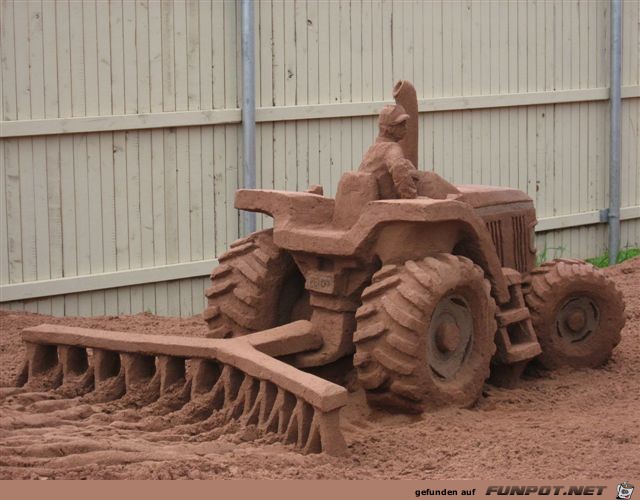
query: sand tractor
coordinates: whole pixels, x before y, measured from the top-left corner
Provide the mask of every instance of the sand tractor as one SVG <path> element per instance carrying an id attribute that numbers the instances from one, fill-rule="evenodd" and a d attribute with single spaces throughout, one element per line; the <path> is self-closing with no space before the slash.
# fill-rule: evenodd
<path id="1" fill-rule="evenodd" d="M 561 258 L 535 268 L 534 228 L 537 220 L 532 200 L 524 192 L 508 188 L 450 184 L 434 173 L 417 171 L 418 111 L 415 88 L 403 80 L 394 87 L 395 107 L 385 108 L 380 116 L 381 135 L 365 156 L 359 170 L 342 174 L 335 199 L 324 196 L 318 185 L 305 192 L 239 190 L 234 201 L 237 209 L 263 213 L 273 217 L 273 229 L 256 232 L 232 244 L 212 273 L 204 319 L 210 327 L 210 338 L 156 336 L 43 325 L 23 331 L 28 356 L 18 384 L 33 390 L 54 390 L 64 395 L 103 401 L 143 392 L 150 401 L 174 398 L 176 410 L 207 418 L 216 413 L 222 421 L 237 420 L 264 433 L 275 433 L 305 452 L 345 453 L 347 446 L 340 430 L 339 411 L 347 402 L 347 390 L 328 378 L 322 367 L 354 367 L 370 406 L 397 411 L 420 412 L 447 405 L 470 407 L 482 396 L 484 382 L 513 386 L 532 360 L 545 368 L 602 366 L 618 343 L 625 316 L 622 295 L 600 271 L 581 261 Z"/>

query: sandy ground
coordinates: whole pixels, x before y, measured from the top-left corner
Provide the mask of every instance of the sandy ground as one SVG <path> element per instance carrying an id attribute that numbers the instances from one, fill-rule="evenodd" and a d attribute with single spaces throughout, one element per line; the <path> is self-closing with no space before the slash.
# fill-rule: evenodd
<path id="1" fill-rule="evenodd" d="M 120 401 L 92 404 L 36 393 L 4 397 L 9 390 L 0 388 L 0 478 L 138 479 L 161 478 L 268 478 L 363 479 L 367 478 L 456 479 L 526 478 L 585 479 L 591 478 L 612 479 L 640 477 L 640 284 L 640 257 L 606 270 L 624 292 L 627 305 L 627 321 L 622 340 L 609 363 L 601 369 L 538 374 L 525 378 L 519 388 L 510 390 L 486 386 L 484 398 L 471 410 L 450 409 L 414 417 L 373 412 L 365 405 L 362 390 L 355 390 L 341 420 L 351 453 L 340 459 L 323 454 L 304 456 L 268 437 L 259 438 L 234 424 L 197 433 L 195 426 L 184 425 L 162 430 L 145 429 L 135 423 L 151 416 Z M 162 318 L 147 314 L 129 317 L 55 318 L 35 314 L 0 311 L 0 386 L 10 387 L 25 354 L 19 335 L 21 329 L 44 322 L 112 330 L 201 336 L 206 330 L 200 318 Z"/>

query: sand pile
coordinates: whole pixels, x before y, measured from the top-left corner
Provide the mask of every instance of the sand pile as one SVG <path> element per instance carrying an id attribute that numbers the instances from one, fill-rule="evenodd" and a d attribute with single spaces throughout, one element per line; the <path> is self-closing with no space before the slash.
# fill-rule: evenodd
<path id="1" fill-rule="evenodd" d="M 145 333 L 203 336 L 207 330 L 200 318 L 162 318 L 147 314 L 126 317 L 62 318 L 0 310 L 0 455 L 0 478 L 326 478 L 410 478 L 414 479 L 495 478 L 611 478 L 616 479 L 640 476 L 640 399 L 637 394 L 640 381 L 640 257 L 605 271 L 615 280 L 625 296 L 628 317 L 622 340 L 610 362 L 603 369 L 545 373 L 525 379 L 519 388 L 510 390 L 486 386 L 485 395 L 475 408 L 467 410 L 449 409 L 420 416 L 392 415 L 368 409 L 361 390 L 355 389 L 341 419 L 351 454 L 339 459 L 322 454 L 303 456 L 269 436 L 261 436 L 251 427 L 242 427 L 233 422 L 220 426 L 214 415 L 206 419 L 195 418 L 193 404 L 173 414 L 174 409 L 182 407 L 184 395 L 177 391 L 150 405 L 139 407 L 144 395 L 107 402 L 89 398 L 67 398 L 46 393 L 12 394 L 11 384 L 21 365 L 24 349 L 18 333 L 25 327 L 46 323 Z"/>

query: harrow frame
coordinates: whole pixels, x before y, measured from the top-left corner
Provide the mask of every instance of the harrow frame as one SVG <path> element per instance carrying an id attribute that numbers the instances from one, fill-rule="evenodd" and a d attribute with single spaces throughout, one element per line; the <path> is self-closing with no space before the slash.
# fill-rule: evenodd
<path id="1" fill-rule="evenodd" d="M 305 453 L 324 452 L 335 456 L 346 453 L 346 444 L 339 425 L 339 410 L 348 403 L 345 388 L 294 367 L 276 358 L 320 347 L 323 342 L 309 321 L 301 320 L 279 327 L 232 339 L 217 339 L 118 332 L 44 324 L 23 330 L 22 336 L 27 348 L 26 362 L 17 384 L 34 389 L 58 389 L 82 379 L 89 382 L 88 392 L 119 379 L 123 385 L 123 393 L 133 391 L 142 384 L 150 385 L 159 378 L 157 397 L 161 396 L 177 383 L 191 383 L 191 399 L 207 397 L 213 411 L 223 411 L 226 421 L 235 420 L 254 425 L 263 433 L 274 432 L 281 436 L 283 442 L 293 444 Z M 190 360 L 188 370 L 185 361 Z M 88 355 L 87 347 L 93 351 Z"/>

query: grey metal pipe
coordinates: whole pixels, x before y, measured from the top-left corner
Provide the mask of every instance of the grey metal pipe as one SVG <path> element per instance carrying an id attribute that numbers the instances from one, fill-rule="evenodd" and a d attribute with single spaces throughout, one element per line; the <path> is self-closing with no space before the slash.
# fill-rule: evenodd
<path id="1" fill-rule="evenodd" d="M 621 6 L 620 0 L 611 0 L 611 40 L 610 95 L 610 138 L 609 201 L 608 221 L 609 233 L 609 264 L 615 264 L 620 247 L 620 172 L 621 138 L 620 134 L 621 122 Z"/>
<path id="2" fill-rule="evenodd" d="M 256 163 L 255 138 L 256 129 L 255 114 L 255 63 L 254 32 L 254 7 L 253 0 L 242 0 L 242 57 L 243 77 L 242 121 L 243 129 L 243 188 L 251 189 L 256 187 L 256 174 L 255 167 Z M 246 235 L 256 230 L 256 213 L 243 211 L 243 234 Z"/>

